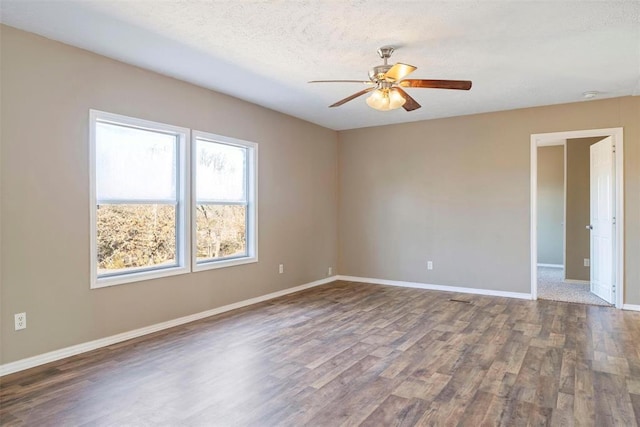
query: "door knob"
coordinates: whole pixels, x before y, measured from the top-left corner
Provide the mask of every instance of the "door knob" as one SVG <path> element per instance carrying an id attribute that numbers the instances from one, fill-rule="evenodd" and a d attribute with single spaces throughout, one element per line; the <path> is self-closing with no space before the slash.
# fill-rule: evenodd
<path id="1" fill-rule="evenodd" d="M 593 226 L 592 225 L 588 225 L 587 224 L 586 229 L 591 230 L 593 229 Z"/>

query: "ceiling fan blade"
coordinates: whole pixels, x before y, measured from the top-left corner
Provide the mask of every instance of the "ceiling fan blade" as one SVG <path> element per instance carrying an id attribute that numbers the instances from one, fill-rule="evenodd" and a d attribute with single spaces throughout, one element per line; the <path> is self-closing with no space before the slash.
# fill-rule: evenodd
<path id="1" fill-rule="evenodd" d="M 374 83 L 370 81 L 354 80 L 313 80 L 315 81 L 310 81 L 307 83 L 355 83 L 368 84 L 372 84 Z"/>
<path id="2" fill-rule="evenodd" d="M 403 107 L 406 111 L 412 111 L 421 108 L 421 105 L 414 99 L 405 91 L 402 89 L 396 86 L 395 90 L 396 90 L 401 93 L 401 94 L 405 99 L 406 101 Z"/>
<path id="3" fill-rule="evenodd" d="M 399 85 L 403 87 L 429 88 L 450 89 L 465 90 L 469 90 L 472 86 L 472 82 L 464 80 L 435 80 L 413 79 L 407 79 L 400 82 L 399 81 Z"/>
<path id="4" fill-rule="evenodd" d="M 354 94 L 335 103 L 329 106 L 330 108 L 333 107 L 337 107 L 342 105 L 350 101 L 371 91 L 375 90 L 375 87 L 371 87 L 363 90 Z"/>
<path id="5" fill-rule="evenodd" d="M 417 69 L 416 67 L 411 65 L 401 63 L 397 63 L 391 67 L 385 74 L 385 78 L 395 81 L 399 81 Z"/>

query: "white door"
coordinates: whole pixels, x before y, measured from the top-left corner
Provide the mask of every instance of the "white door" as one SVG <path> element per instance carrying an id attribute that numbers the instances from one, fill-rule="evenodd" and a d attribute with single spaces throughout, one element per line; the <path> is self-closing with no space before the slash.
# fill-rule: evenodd
<path id="1" fill-rule="evenodd" d="M 608 137 L 597 143 L 590 146 L 590 226 L 590 250 L 591 268 L 590 272 L 591 292 L 608 302 L 614 304 L 613 260 L 614 228 L 613 206 L 614 184 L 614 166 L 613 141 L 612 137 Z"/>

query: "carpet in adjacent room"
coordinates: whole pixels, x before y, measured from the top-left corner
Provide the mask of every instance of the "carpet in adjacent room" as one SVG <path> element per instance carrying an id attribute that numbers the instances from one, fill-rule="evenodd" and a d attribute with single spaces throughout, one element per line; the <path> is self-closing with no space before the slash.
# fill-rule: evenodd
<path id="1" fill-rule="evenodd" d="M 544 267 L 538 267 L 538 298 L 548 300 L 606 306 L 612 305 L 590 292 L 590 285 L 587 283 L 572 283 L 564 281 L 564 269 L 560 268 Z"/>

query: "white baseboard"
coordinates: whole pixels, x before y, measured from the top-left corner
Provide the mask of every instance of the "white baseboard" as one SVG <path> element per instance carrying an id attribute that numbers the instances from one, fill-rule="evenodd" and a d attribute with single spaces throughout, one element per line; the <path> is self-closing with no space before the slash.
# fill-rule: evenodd
<path id="1" fill-rule="evenodd" d="M 0 377 L 6 375 L 41 365 L 104 347 L 166 329 L 236 309 L 262 302 L 310 288 L 338 280 L 336 275 L 295 287 L 257 297 L 175 319 L 103 338 L 79 344 L 1 365 L 0 366 Z"/>
<path id="2" fill-rule="evenodd" d="M 584 280 L 568 279 L 564 279 L 564 282 L 568 283 L 579 284 L 589 284 L 592 282 Z"/>
<path id="3" fill-rule="evenodd" d="M 522 293 L 503 291 L 473 288 L 460 287 L 440 285 L 412 282 L 399 281 L 382 279 L 368 278 L 349 276 L 340 275 L 336 277 L 338 280 L 367 283 L 405 287 L 450 292 L 465 293 L 492 296 L 523 299 L 531 300 L 533 296 L 529 293 Z"/>
<path id="4" fill-rule="evenodd" d="M 560 264 L 550 264 L 538 263 L 537 266 L 539 267 L 556 268 L 563 269 L 564 267 L 564 265 Z"/>
<path id="5" fill-rule="evenodd" d="M 628 304 L 623 304 L 622 309 L 625 310 L 636 311 L 640 311 L 640 305 Z"/>

